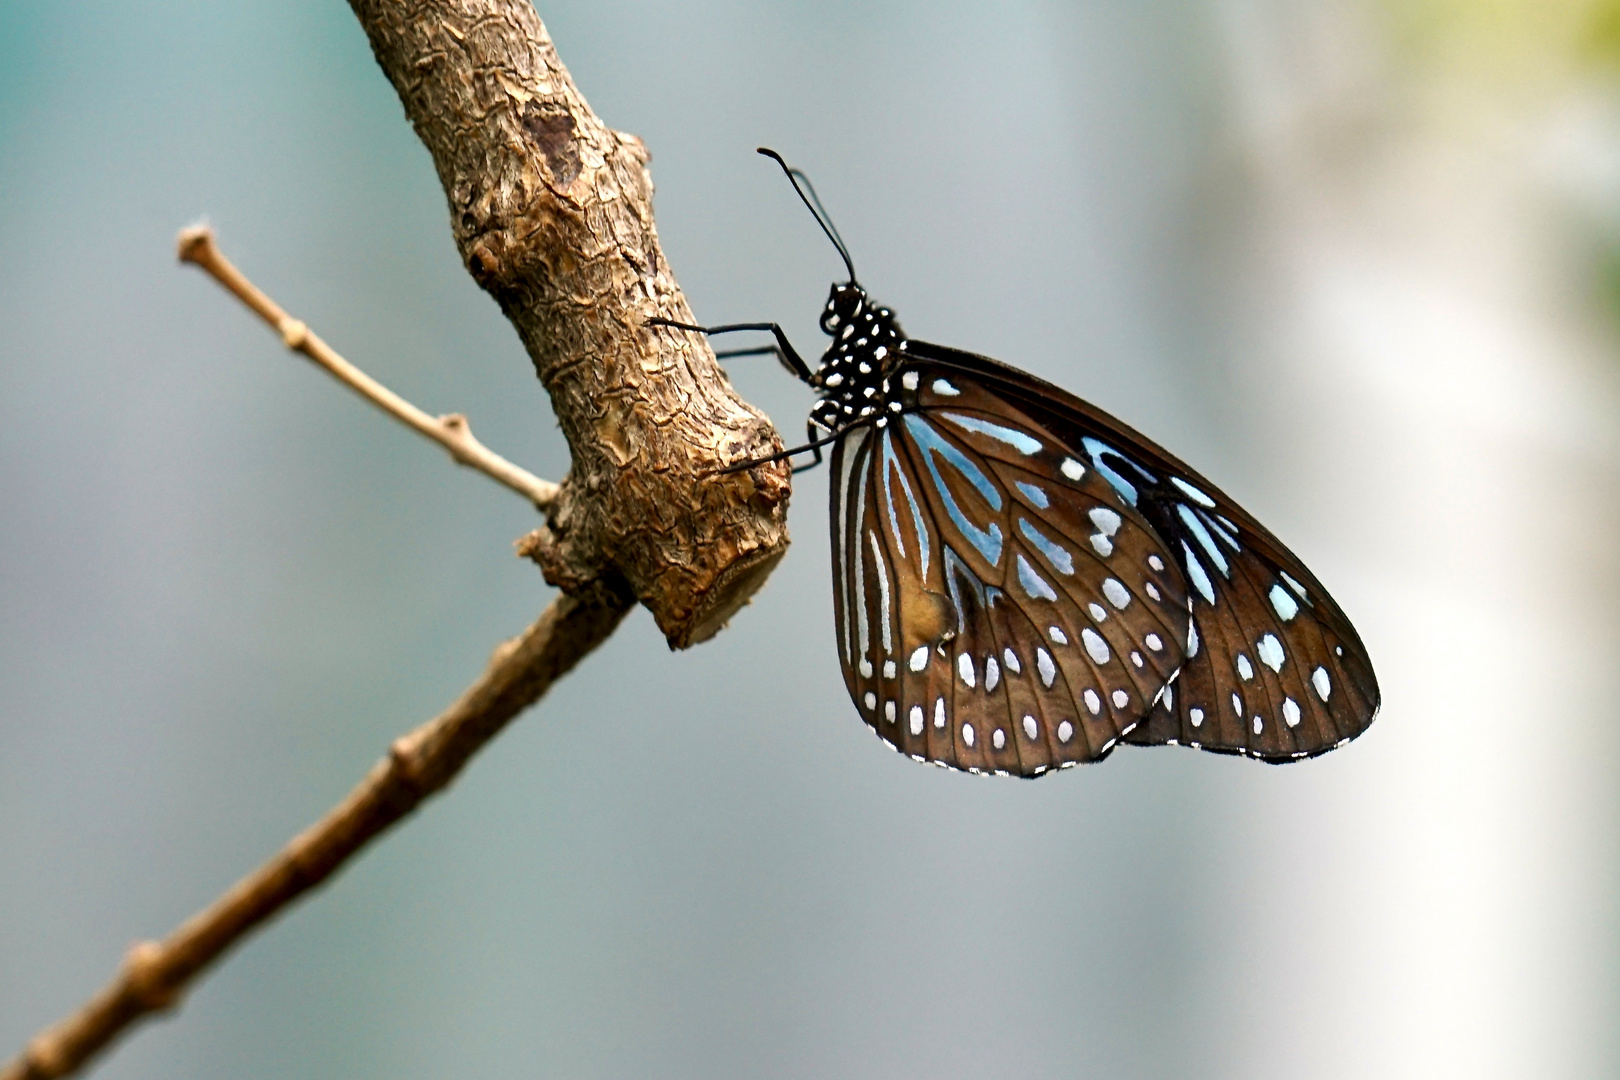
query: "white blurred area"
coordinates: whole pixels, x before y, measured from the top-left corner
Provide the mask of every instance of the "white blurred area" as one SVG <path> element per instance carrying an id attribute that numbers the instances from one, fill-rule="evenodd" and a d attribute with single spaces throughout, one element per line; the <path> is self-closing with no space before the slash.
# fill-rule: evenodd
<path id="1" fill-rule="evenodd" d="M 1586 61 L 1578 36 L 1592 5 L 1432 4 L 1394 10 L 1335 0 L 1222 0 L 1218 7 L 1230 65 L 1229 152 L 1215 252 L 1229 264 L 1230 394 L 1255 398 L 1277 433 L 1259 441 L 1276 455 L 1255 470 L 1302 507 L 1297 544 L 1336 561 L 1335 594 L 1346 596 L 1382 679 L 1384 712 L 1359 750 L 1376 761 L 1369 774 L 1290 775 L 1287 787 L 1249 789 L 1280 843 L 1253 845 L 1248 867 L 1231 867 L 1233 917 L 1247 924 L 1211 950 L 1208 993 L 1230 1041 L 1211 1049 L 1228 1077 L 1564 1077 L 1608 1075 L 1616 1048 L 1615 994 L 1620 642 L 1620 350 L 1599 274 L 1620 213 L 1620 120 L 1615 73 Z"/>

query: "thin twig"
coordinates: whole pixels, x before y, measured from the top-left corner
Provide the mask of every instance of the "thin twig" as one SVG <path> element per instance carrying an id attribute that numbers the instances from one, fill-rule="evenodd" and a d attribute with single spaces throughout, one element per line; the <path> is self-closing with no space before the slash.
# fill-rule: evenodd
<path id="1" fill-rule="evenodd" d="M 586 595 L 559 596 L 526 632 L 496 649 L 484 674 L 440 716 L 399 739 L 341 804 L 204 910 L 191 917 L 162 942 L 141 942 L 130 949 L 115 977 L 76 1013 L 33 1038 L 21 1056 L 0 1069 L 0 1080 L 47 1080 L 73 1073 L 139 1019 L 172 1008 L 194 978 L 250 932 L 328 878 L 354 854 L 450 782 L 469 759 L 518 714 L 541 697 L 552 683 L 610 635 L 634 601 L 621 591 L 601 585 Z"/>
<path id="2" fill-rule="evenodd" d="M 541 510 L 548 508 L 558 495 L 559 485 L 535 476 L 493 452 L 475 438 L 465 417 L 455 413 L 434 418 L 381 384 L 337 353 L 301 321 L 292 317 L 243 275 L 218 249 L 211 229 L 203 225 L 183 229 L 178 238 L 179 260 L 199 266 L 278 332 L 286 346 L 311 360 L 386 413 L 444 447 L 457 463 L 476 469 L 529 499 Z"/>

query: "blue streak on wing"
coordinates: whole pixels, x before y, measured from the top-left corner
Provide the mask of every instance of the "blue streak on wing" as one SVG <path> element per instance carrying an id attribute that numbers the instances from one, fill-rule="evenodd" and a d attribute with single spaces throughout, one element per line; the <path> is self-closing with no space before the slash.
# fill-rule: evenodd
<path id="1" fill-rule="evenodd" d="M 1022 481 L 1015 481 L 1015 485 L 1024 496 L 1035 506 L 1040 509 L 1047 509 L 1050 505 L 1050 500 L 1046 492 L 1039 486 Z"/>
<path id="2" fill-rule="evenodd" d="M 899 464 L 893 446 L 893 437 L 891 432 L 885 432 L 883 446 L 883 472 L 885 491 L 888 503 L 888 514 L 893 534 L 901 557 L 906 557 L 896 515 L 890 480 L 891 472 L 897 477 L 910 509 L 919 545 L 921 557 L 921 578 L 927 579 L 931 553 L 929 535 L 918 504 L 905 473 Z"/>
<path id="3" fill-rule="evenodd" d="M 1198 516 L 1185 503 L 1176 503 L 1177 511 L 1183 522 L 1209 556 L 1211 560 L 1224 577 L 1230 577 L 1230 570 L 1225 557 Z"/>
<path id="4" fill-rule="evenodd" d="M 952 423 L 965 430 L 985 435 L 1004 443 L 1025 455 L 1037 454 L 1042 448 L 1040 441 L 1021 431 L 975 417 L 946 412 L 941 414 Z"/>
<path id="5" fill-rule="evenodd" d="M 1029 597 L 1053 601 L 1057 599 L 1055 591 L 1035 570 L 1020 552 L 1016 557 L 1016 564 L 1019 581 L 1025 592 Z"/>
<path id="6" fill-rule="evenodd" d="M 1236 538 L 1235 527 L 1229 528 L 1230 522 L 1223 526 L 1224 519 L 1217 515 L 1212 515 L 1207 511 L 1200 509 L 1195 511 L 1217 539 L 1222 541 L 1236 553 L 1242 550 Z"/>
<path id="7" fill-rule="evenodd" d="M 942 457 L 977 489 L 994 511 L 1002 510 L 1002 497 L 989 478 L 958 449 L 941 437 L 927 421 L 915 414 L 906 414 L 904 418 L 907 430 L 923 450 L 922 455 L 935 487 L 953 523 L 991 565 L 998 565 L 1003 543 L 1003 536 L 998 524 L 992 521 L 985 530 L 970 522 L 954 498 L 940 473 L 935 456 Z"/>
<path id="8" fill-rule="evenodd" d="M 1083 447 L 1090 456 L 1093 466 L 1129 505 L 1136 506 L 1138 502 L 1138 491 L 1137 486 L 1103 461 L 1103 455 L 1108 454 L 1121 461 L 1129 464 L 1133 470 L 1150 482 L 1157 482 L 1155 478 L 1112 447 L 1094 438 L 1087 437 L 1082 440 Z"/>
<path id="9" fill-rule="evenodd" d="M 1189 577 L 1199 592 L 1211 604 L 1215 604 L 1215 597 L 1212 585 L 1202 565 L 1195 554 L 1186 542 L 1182 540 L 1182 545 Z"/>
<path id="10" fill-rule="evenodd" d="M 1020 517 L 1018 523 L 1021 532 L 1041 553 L 1058 572 L 1066 576 L 1072 576 L 1074 569 L 1073 559 L 1070 553 L 1051 540 L 1038 530 L 1026 519 Z"/>
<path id="11" fill-rule="evenodd" d="M 953 549 L 946 545 L 943 549 L 944 571 L 949 592 L 957 617 L 957 636 L 966 635 L 966 610 L 958 585 L 959 578 L 966 581 L 981 610 L 987 608 L 993 598 L 987 596 L 987 588 L 968 565 L 962 562 Z M 1000 590 L 989 590 L 998 595 Z"/>

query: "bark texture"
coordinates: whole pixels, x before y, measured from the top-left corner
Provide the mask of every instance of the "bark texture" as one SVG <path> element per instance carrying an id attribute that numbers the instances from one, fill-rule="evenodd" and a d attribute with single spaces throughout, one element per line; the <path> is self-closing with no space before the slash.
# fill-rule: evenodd
<path id="1" fill-rule="evenodd" d="M 638 138 L 611 130 L 592 113 L 559 60 L 530 0 L 351 0 L 382 67 L 434 162 L 448 199 L 453 232 L 467 268 L 513 323 L 535 364 L 573 453 L 572 468 L 544 526 L 520 545 L 554 584 L 571 593 L 602 577 L 619 577 L 650 610 L 673 648 L 710 638 L 754 592 L 786 550 L 787 466 L 779 463 L 733 474 L 716 473 L 730 463 L 778 451 L 782 445 L 767 419 L 735 395 L 707 345 L 696 335 L 643 326 L 652 315 L 691 322 L 692 316 L 661 255 L 652 215 L 648 154 Z"/>

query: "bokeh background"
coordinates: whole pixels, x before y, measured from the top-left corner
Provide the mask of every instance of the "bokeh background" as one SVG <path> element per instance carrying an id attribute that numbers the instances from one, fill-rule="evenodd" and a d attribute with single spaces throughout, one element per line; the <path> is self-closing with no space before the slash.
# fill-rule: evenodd
<path id="1" fill-rule="evenodd" d="M 672 656 L 643 612 L 483 755 L 454 788 L 201 982 L 175 1019 L 144 1028 L 98 1068 L 111 1077 L 1600 1077 L 1620 1074 L 1620 541 L 1620 3 L 1567 0 L 1158 0 L 742 4 L 556 0 L 540 12 L 596 111 L 652 148 L 662 241 L 700 319 L 780 319 L 806 350 L 836 258 L 756 145 L 773 144 L 813 174 L 870 285 L 916 336 L 988 352 L 1076 390 L 1195 461 L 1305 557 L 1356 621 L 1380 671 L 1386 707 L 1367 737 L 1328 758 L 1285 769 L 1160 749 L 1031 784 L 949 775 L 890 755 L 855 718 L 835 666 L 822 472 L 796 483 L 791 556 L 726 634 Z M 535 522 L 522 502 L 356 402 L 171 253 L 177 228 L 206 217 L 232 259 L 348 356 L 430 411 L 465 410 L 487 444 L 547 477 L 566 472 L 566 450 L 516 337 L 458 264 L 436 178 L 346 6 L 334 0 L 0 2 L 0 1054 L 101 985 L 130 941 L 165 933 L 339 799 L 397 734 L 437 712 L 548 599 L 542 580 L 509 546 Z M 801 430 L 808 394 L 768 362 L 743 363 L 734 380 L 789 433 Z"/>

